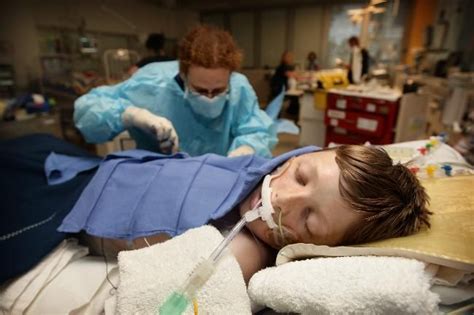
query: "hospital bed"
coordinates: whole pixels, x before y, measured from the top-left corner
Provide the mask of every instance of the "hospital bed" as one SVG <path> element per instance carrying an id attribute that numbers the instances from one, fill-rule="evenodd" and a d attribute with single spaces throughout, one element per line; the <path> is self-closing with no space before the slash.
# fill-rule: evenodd
<path id="1" fill-rule="evenodd" d="M 119 269 L 116 261 L 97 256 L 88 256 L 88 249 L 77 244 L 77 239 L 64 240 L 57 248 L 32 270 L 14 281 L 4 284 L 0 289 L 0 309 L 5 314 L 93 314 L 97 313 L 114 314 L 120 306 L 116 297 L 119 285 Z M 435 300 L 443 313 L 456 309 L 463 309 L 472 312 L 474 291 L 473 280 L 474 263 L 472 259 L 472 248 L 465 253 L 465 247 L 474 242 L 472 214 L 474 203 L 472 195 L 473 179 L 472 171 L 461 156 L 449 146 L 442 144 L 438 149 L 433 151 L 428 162 L 441 164 L 448 163 L 453 166 L 452 177 L 444 176 L 443 170 L 439 169 L 435 180 L 427 174 L 418 174 L 425 180 L 432 201 L 431 207 L 449 207 L 451 212 L 461 208 L 471 213 L 464 222 L 460 222 L 461 226 L 449 226 L 450 229 L 464 229 L 468 233 L 461 242 L 462 248 L 451 267 L 456 267 L 459 262 L 464 272 L 464 284 L 461 290 L 457 286 L 431 287 L 424 291 L 426 297 L 441 296 L 441 300 Z M 303 309 L 282 303 L 286 299 L 274 298 L 279 294 L 287 294 L 304 291 L 309 286 L 302 287 L 297 285 L 308 281 L 325 284 L 324 290 L 329 291 L 339 288 L 330 288 L 331 283 L 324 282 L 324 278 L 332 279 L 331 273 L 341 272 L 336 267 L 346 259 L 354 259 L 359 255 L 356 250 L 363 250 L 364 246 L 356 248 L 349 248 L 347 253 L 332 253 L 313 245 L 294 244 L 282 249 L 277 258 L 277 267 L 265 269 L 253 277 L 248 291 L 254 300 L 281 311 L 296 312 Z M 414 158 L 422 158 L 421 148 L 425 147 L 427 141 L 413 141 L 388 146 L 387 150 L 395 160 L 404 162 Z M 406 256 L 422 261 L 424 257 L 419 250 L 412 250 L 410 255 L 404 255 L 408 252 L 399 251 L 392 254 L 384 250 L 384 245 L 376 244 L 367 252 L 362 252 L 360 259 L 365 259 L 367 255 L 381 255 L 380 259 L 386 259 L 390 256 Z M 325 268 L 325 274 L 318 279 L 308 279 L 288 285 L 286 274 L 293 276 L 299 272 L 298 265 L 305 270 Z M 135 260 L 140 251 L 130 252 L 130 257 L 123 256 L 122 262 Z M 324 259 L 340 259 L 331 261 L 314 259 L 318 256 L 344 256 Z M 268 287 L 269 282 L 280 288 L 288 286 L 286 290 L 274 291 L 275 287 Z M 274 314 L 270 308 L 260 310 L 260 314 Z M 448 194 L 449 188 L 457 187 L 460 192 Z M 403 248 L 403 244 L 394 239 L 394 247 Z M 405 260 L 406 268 L 419 268 Z M 258 293 L 260 292 L 276 292 L 274 297 Z M 401 275 L 394 278 L 411 279 L 412 275 Z M 347 288 L 350 282 L 347 278 L 340 281 Z M 370 251 L 377 247 L 383 250 L 378 254 Z M 360 303 L 373 298 L 365 296 L 363 300 L 359 297 Z M 239 301 L 237 297 L 230 297 L 230 301 Z M 385 287 L 390 287 L 390 280 L 386 280 Z M 384 261 L 385 266 L 390 266 L 391 261 Z M 370 291 L 363 288 L 355 288 L 359 291 Z M 292 262 L 304 258 L 312 258 L 308 260 Z M 355 266 L 357 261 L 351 260 L 351 266 Z M 309 301 L 297 300 L 301 305 Z M 380 287 L 377 292 L 383 292 L 384 288 Z M 369 272 L 376 273 L 376 267 Z M 319 263 L 317 268 L 311 264 Z M 254 306 L 253 311 L 261 309 Z M 126 298 L 122 291 L 121 298 Z"/>

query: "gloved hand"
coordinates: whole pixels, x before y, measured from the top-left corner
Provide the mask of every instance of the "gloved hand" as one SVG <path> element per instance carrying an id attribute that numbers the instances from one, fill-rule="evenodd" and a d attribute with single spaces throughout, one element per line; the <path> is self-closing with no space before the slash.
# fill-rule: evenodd
<path id="1" fill-rule="evenodd" d="M 155 136 L 161 153 L 173 153 L 178 151 L 179 145 L 179 140 L 176 132 L 171 122 L 167 119 L 163 117 L 152 114 L 150 111 L 133 106 L 129 106 L 122 114 L 122 120 L 125 127 L 137 127 L 142 130 Z"/>
<path id="2" fill-rule="evenodd" d="M 243 145 L 239 147 L 228 153 L 227 157 L 234 157 L 244 155 L 250 155 L 255 153 L 255 150 L 251 147 L 247 145 Z"/>

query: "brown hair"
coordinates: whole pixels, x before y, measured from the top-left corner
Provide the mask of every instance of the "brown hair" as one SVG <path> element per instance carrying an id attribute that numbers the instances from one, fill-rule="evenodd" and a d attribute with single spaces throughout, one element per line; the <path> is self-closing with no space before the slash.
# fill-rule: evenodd
<path id="1" fill-rule="evenodd" d="M 209 25 L 200 25 L 189 32 L 180 42 L 179 47 L 178 55 L 180 67 L 180 72 L 187 74 L 190 66 L 194 65 L 206 68 L 224 68 L 233 71 L 240 67 L 242 59 L 242 54 L 231 35 L 225 31 Z"/>
<path id="2" fill-rule="evenodd" d="M 355 36 L 353 36 L 348 39 L 348 43 L 351 45 L 355 45 L 359 46 L 359 38 Z"/>
<path id="3" fill-rule="evenodd" d="M 404 165 L 398 164 L 393 165 L 393 161 L 382 148 L 352 145 L 345 145 L 336 148 L 336 162 L 340 168 L 339 189 L 342 197 L 354 210 L 363 214 L 365 218 L 345 236 L 344 244 L 352 244 L 369 242 L 389 238 L 409 235 L 418 231 L 424 226 L 430 227 L 429 217 L 432 213 L 427 208 L 429 199 L 423 187 L 415 176 Z"/>

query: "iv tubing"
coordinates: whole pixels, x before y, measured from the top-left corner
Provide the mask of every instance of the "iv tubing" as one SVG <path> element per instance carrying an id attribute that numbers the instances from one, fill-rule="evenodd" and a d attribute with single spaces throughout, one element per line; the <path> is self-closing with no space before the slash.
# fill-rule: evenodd
<path id="1" fill-rule="evenodd" d="M 240 221 L 236 224 L 227 236 L 226 238 L 222 240 L 220 244 L 216 247 L 210 256 L 209 259 L 210 260 L 214 263 L 220 258 L 224 250 L 228 245 L 241 230 L 245 225 L 247 221 L 245 216 L 243 216 Z"/>
<path id="2" fill-rule="evenodd" d="M 195 296 L 197 291 L 206 283 L 213 273 L 217 262 L 228 245 L 242 229 L 248 221 L 250 222 L 258 218 L 258 212 L 257 207 L 250 211 L 240 219 L 227 236 L 214 250 L 209 257 L 198 264 L 181 288 L 171 294 L 161 306 L 158 311 L 160 315 L 173 315 L 182 314 Z"/>

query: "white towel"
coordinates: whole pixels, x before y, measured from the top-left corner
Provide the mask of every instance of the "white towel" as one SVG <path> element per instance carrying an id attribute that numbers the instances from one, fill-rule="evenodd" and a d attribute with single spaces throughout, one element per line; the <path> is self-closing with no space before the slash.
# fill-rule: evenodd
<path id="1" fill-rule="evenodd" d="M 216 228 L 209 226 L 204 226 L 199 228 L 190 230 L 183 234 L 168 241 L 138 250 L 120 252 L 118 258 L 120 278 L 117 300 L 117 310 L 119 314 L 156 314 L 157 309 L 161 305 L 171 292 L 183 284 L 201 257 L 207 257 L 223 238 Z M 234 256 L 228 253 L 219 261 L 215 272 L 197 295 L 197 301 L 200 314 L 250 314 L 250 302 L 241 270 Z M 187 308 L 186 314 L 193 314 L 192 306 Z"/>
<path id="2" fill-rule="evenodd" d="M 248 291 L 251 298 L 256 303 L 267 306 L 279 312 L 292 312 L 306 314 L 433 314 L 438 312 L 439 297 L 430 291 L 431 274 L 425 271 L 424 263 L 412 259 L 393 257 L 338 257 L 336 258 L 323 258 L 292 262 L 260 271 L 251 278 Z"/>

